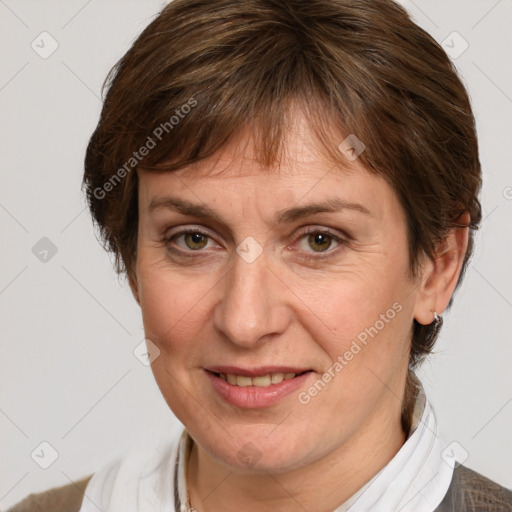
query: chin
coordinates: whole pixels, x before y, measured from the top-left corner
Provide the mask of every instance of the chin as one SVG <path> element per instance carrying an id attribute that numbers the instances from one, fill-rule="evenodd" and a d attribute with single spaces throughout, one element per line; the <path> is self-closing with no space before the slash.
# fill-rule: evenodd
<path id="1" fill-rule="evenodd" d="M 278 435 L 275 425 L 262 424 L 247 426 L 238 430 L 230 429 L 232 436 L 224 435 L 222 441 L 208 440 L 199 437 L 198 441 L 215 461 L 230 470 L 240 474 L 273 473 L 277 474 L 295 470 L 307 464 L 308 459 L 314 460 L 314 456 L 309 451 L 306 443 L 297 438 L 292 438 L 282 434 Z"/>

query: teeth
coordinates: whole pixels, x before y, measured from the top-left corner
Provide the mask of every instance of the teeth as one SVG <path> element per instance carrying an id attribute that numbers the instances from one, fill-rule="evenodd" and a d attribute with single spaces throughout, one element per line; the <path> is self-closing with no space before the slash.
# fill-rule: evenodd
<path id="1" fill-rule="evenodd" d="M 252 380 L 251 378 L 246 376 L 242 376 L 238 375 L 237 377 L 236 375 L 236 385 L 242 387 L 251 386 L 252 384 Z"/>
<path id="2" fill-rule="evenodd" d="M 260 387 L 267 387 L 271 385 L 271 375 L 267 375 L 265 376 L 260 376 L 252 378 L 252 382 L 253 386 Z"/>
<path id="3" fill-rule="evenodd" d="M 271 375 L 271 383 L 273 384 L 277 384 L 283 381 L 284 379 L 284 374 L 282 373 L 276 373 Z"/>
<path id="4" fill-rule="evenodd" d="M 273 384 L 278 384 L 285 380 L 291 379 L 295 377 L 296 373 L 275 373 L 251 378 L 251 377 L 239 375 L 220 373 L 219 377 L 228 382 L 229 384 L 241 387 L 253 386 L 260 387 L 267 387 Z"/>

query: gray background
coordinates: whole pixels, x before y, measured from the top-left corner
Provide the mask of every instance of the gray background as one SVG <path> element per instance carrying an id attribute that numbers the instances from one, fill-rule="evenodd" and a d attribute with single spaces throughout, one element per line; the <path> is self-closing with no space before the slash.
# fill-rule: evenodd
<path id="1" fill-rule="evenodd" d="M 57 1 L 0 0 L 0 125 L 1 163 L 0 208 L 1 233 L 0 296 L 1 325 L 0 342 L 0 508 L 6 508 L 30 493 L 71 482 L 94 471 L 123 451 L 151 436 L 161 436 L 180 427 L 161 396 L 150 371 L 132 353 L 144 338 L 140 311 L 126 284 L 118 282 L 109 257 L 97 243 L 80 189 L 84 152 L 100 111 L 100 87 L 108 71 L 163 5 L 162 1 L 79 0 Z M 512 393 L 510 328 L 512 313 L 512 275 L 510 264 L 512 249 L 512 177 L 509 166 L 512 156 L 510 120 L 512 112 L 512 75 L 510 65 L 512 6 L 511 0 L 437 1 L 403 1 L 416 21 L 453 53 L 461 53 L 467 40 L 468 48 L 454 59 L 471 94 L 478 123 L 484 179 L 482 199 L 485 220 L 477 237 L 477 250 L 452 310 L 447 315 L 436 353 L 419 372 L 437 413 L 442 437 L 453 444 L 457 457 L 468 456 L 465 464 L 507 487 L 512 487 Z M 40 53 L 50 51 L 53 41 L 41 32 L 47 31 L 59 46 L 53 54 L 44 59 L 31 47 L 32 41 Z M 53 449 L 40 443 L 49 442 L 59 456 L 46 470 L 39 466 L 52 462 Z M 47 237 L 58 251 L 53 253 L 42 237 Z"/>

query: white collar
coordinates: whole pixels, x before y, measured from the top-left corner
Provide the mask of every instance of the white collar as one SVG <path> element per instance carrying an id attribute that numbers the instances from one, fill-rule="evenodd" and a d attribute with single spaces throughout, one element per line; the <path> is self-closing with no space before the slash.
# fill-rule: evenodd
<path id="1" fill-rule="evenodd" d="M 425 395 L 422 385 L 418 380 L 419 389 L 414 408 L 413 421 L 409 437 L 389 463 L 334 512 L 363 512 L 380 510 L 388 512 L 433 512 L 442 501 L 450 485 L 453 473 L 453 461 L 445 462 L 442 454 L 447 445 L 439 438 L 435 415 Z M 153 441 L 109 464 L 96 473 L 88 484 L 80 512 L 97 512 L 98 508 L 110 512 L 170 512 L 181 502 L 179 512 L 189 512 L 186 483 L 187 466 L 192 441 L 187 431 L 183 430 L 180 437 L 165 441 L 164 445 Z"/>

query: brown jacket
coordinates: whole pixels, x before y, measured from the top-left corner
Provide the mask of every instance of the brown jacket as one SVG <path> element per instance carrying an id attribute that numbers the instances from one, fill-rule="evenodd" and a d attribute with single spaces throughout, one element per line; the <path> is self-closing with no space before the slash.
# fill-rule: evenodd
<path id="1" fill-rule="evenodd" d="M 435 512 L 512 512 L 512 491 L 507 489 L 466 467 L 459 465 L 455 468 L 451 484 L 444 499 Z M 11 508 L 6 512 L 79 512 L 85 489 L 92 475 L 73 483 L 51 489 L 41 493 L 31 494 L 22 501 Z"/>

